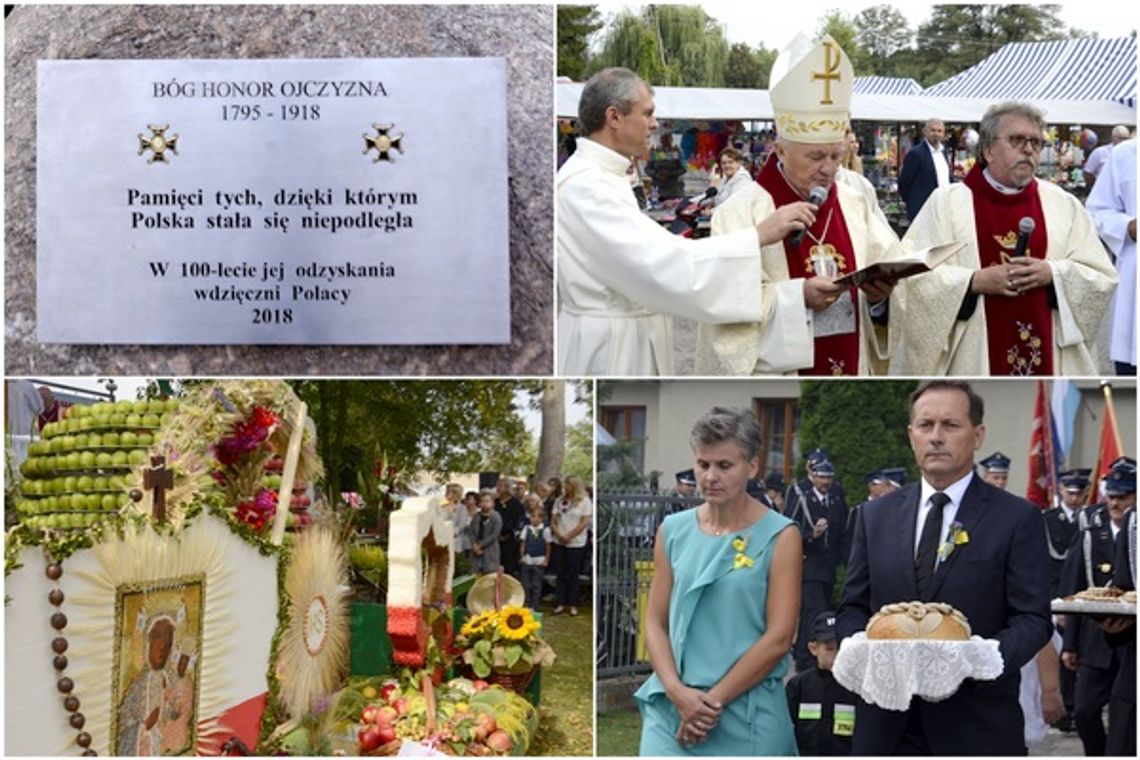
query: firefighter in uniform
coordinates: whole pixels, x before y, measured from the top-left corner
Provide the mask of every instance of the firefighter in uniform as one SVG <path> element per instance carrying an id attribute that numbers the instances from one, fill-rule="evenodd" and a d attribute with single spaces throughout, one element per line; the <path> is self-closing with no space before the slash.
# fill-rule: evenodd
<path id="1" fill-rule="evenodd" d="M 1083 509 L 1086 499 L 1091 470 L 1087 468 L 1074 468 L 1060 473 L 1062 504 L 1045 511 L 1044 515 L 1050 564 L 1050 585 L 1052 598 L 1060 597 L 1060 585 L 1062 569 L 1074 537 L 1083 526 L 1087 516 Z M 1063 665 L 1059 673 L 1060 687 L 1066 715 L 1054 725 L 1065 732 L 1074 731 L 1073 720 L 1075 704 L 1074 697 L 1076 673 Z M 1057 616 L 1055 622 L 1063 639 L 1064 631 L 1064 616 Z"/>
<path id="2" fill-rule="evenodd" d="M 1115 648 L 1120 658 L 1120 666 L 1110 699 L 1107 750 L 1108 755 L 1135 757 L 1137 752 L 1136 713 L 1136 616 L 1129 616 L 1106 622 L 1109 643 Z M 1113 500 L 1119 500 L 1127 509 L 1123 522 L 1123 528 L 1116 538 L 1114 569 L 1114 585 L 1127 591 L 1135 591 L 1137 572 L 1137 529 L 1135 483 L 1135 460 L 1122 458 L 1106 480 L 1106 489 L 1110 505 Z"/>
<path id="3" fill-rule="evenodd" d="M 1076 673 L 1074 700 L 1074 720 L 1086 756 L 1105 756 L 1107 735 L 1101 713 L 1108 704 L 1119 667 L 1119 654 L 1109 643 L 1105 632 L 1090 615 L 1068 615 L 1063 637 L 1062 665 Z M 1114 498 L 1107 503 L 1085 508 L 1087 517 L 1074 538 L 1063 567 L 1060 588 L 1060 596 L 1072 595 L 1087 588 L 1109 586 L 1114 578 L 1115 537 L 1122 529 L 1125 508 Z M 1129 466 L 1123 458 L 1114 463 L 1104 481 L 1107 490 L 1116 488 L 1124 475 L 1117 475 Z"/>
<path id="4" fill-rule="evenodd" d="M 839 684 L 831 671 L 838 649 L 834 611 L 826 611 L 815 617 L 811 629 L 809 649 L 815 661 L 814 665 L 806 670 L 799 672 L 786 683 L 786 694 L 800 756 L 851 755 L 855 721 L 856 695 Z"/>
<path id="5" fill-rule="evenodd" d="M 803 560 L 802 591 L 799 628 L 793 651 L 797 672 L 808 669 L 815 661 L 806 647 L 810 637 L 812 623 L 817 616 L 832 607 L 832 598 L 838 564 L 846 562 L 848 546 L 846 528 L 848 510 L 843 495 L 835 487 L 835 467 L 829 460 L 817 456 L 808 462 L 809 479 L 792 484 L 785 498 L 785 514 L 799 526 L 803 540 Z"/>
<path id="6" fill-rule="evenodd" d="M 848 516 L 845 530 L 847 546 L 850 547 L 854 534 L 855 525 L 860 509 L 867 503 L 896 490 L 906 484 L 907 474 L 905 468 L 883 468 L 865 476 L 868 493 L 867 499 L 851 508 Z"/>

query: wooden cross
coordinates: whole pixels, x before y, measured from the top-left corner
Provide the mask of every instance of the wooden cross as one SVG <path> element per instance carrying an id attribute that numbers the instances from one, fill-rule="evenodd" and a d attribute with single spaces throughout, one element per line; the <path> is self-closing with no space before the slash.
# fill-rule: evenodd
<path id="1" fill-rule="evenodd" d="M 841 77 L 839 71 L 841 60 L 836 47 L 832 42 L 826 40 L 823 44 L 824 50 L 824 70 L 811 72 L 811 81 L 822 80 L 824 84 L 823 95 L 820 105 L 829 105 L 833 103 L 830 91 L 831 80 L 839 81 Z"/>
<path id="2" fill-rule="evenodd" d="M 172 470 L 165 469 L 165 457 L 155 454 L 151 459 L 151 467 L 144 471 L 143 485 L 145 489 L 154 491 L 153 506 L 153 519 L 160 524 L 166 521 L 165 491 L 174 488 L 174 475 Z"/>

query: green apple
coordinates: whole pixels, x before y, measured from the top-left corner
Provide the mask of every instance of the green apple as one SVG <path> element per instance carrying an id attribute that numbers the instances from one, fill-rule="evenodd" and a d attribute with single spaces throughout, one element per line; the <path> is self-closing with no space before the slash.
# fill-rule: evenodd
<path id="1" fill-rule="evenodd" d="M 133 408 L 133 402 L 129 400 L 122 400 L 115 402 L 115 412 L 126 414 L 130 413 Z"/>
<path id="2" fill-rule="evenodd" d="M 79 491 L 88 492 L 93 489 L 93 478 L 88 475 L 78 476 L 76 480 L 76 486 Z"/>
<path id="3" fill-rule="evenodd" d="M 129 459 L 126 451 L 121 450 L 115 452 L 111 455 L 112 459 L 112 465 L 117 466 L 124 466 L 128 464 Z"/>
<path id="4" fill-rule="evenodd" d="M 113 406 L 114 405 L 106 402 L 101 402 L 92 406 L 91 411 L 92 416 L 96 418 L 104 418 L 111 413 Z"/>
<path id="5" fill-rule="evenodd" d="M 161 416 L 160 421 L 161 425 L 165 426 L 169 424 L 173 419 L 173 413 L 168 411 Z"/>
<path id="6" fill-rule="evenodd" d="M 57 510 L 70 510 L 72 507 L 73 497 L 69 494 L 65 494 L 57 497 Z"/>
<path id="7" fill-rule="evenodd" d="M 95 494 L 87 494 L 85 497 L 84 509 L 88 511 L 94 511 L 100 509 L 102 501 L 102 496 Z"/>
<path id="8" fill-rule="evenodd" d="M 137 465 L 145 463 L 147 458 L 147 451 L 144 449 L 134 449 L 129 452 L 128 460 L 131 465 Z"/>
<path id="9" fill-rule="evenodd" d="M 78 482 L 78 478 L 75 476 L 67 476 L 65 479 L 65 484 L 64 488 L 66 492 L 72 493 L 77 490 Z"/>
<path id="10" fill-rule="evenodd" d="M 90 451 L 80 452 L 80 466 L 86 469 L 92 468 L 96 466 L 97 462 L 96 463 L 97 456 L 96 452 Z"/>
<path id="11" fill-rule="evenodd" d="M 142 416 L 142 426 L 149 428 L 157 428 L 160 424 L 160 415 L 153 413 L 147 413 Z"/>
<path id="12" fill-rule="evenodd" d="M 108 488 L 108 478 L 104 476 L 94 476 L 92 484 L 92 490 L 97 492 L 102 491 L 106 491 Z"/>
<path id="13" fill-rule="evenodd" d="M 141 415 L 147 411 L 150 402 L 147 400 L 137 400 L 132 403 L 132 411 Z"/>
<path id="14" fill-rule="evenodd" d="M 86 433 L 80 433 L 75 435 L 73 441 L 75 448 L 79 449 L 83 449 L 91 444 L 90 435 Z"/>
<path id="15" fill-rule="evenodd" d="M 137 433 L 137 442 L 139 445 L 148 447 L 154 444 L 154 434 L 147 432 Z"/>
<path id="16" fill-rule="evenodd" d="M 116 510 L 118 507 L 118 496 L 114 494 L 104 494 L 100 500 L 100 505 L 103 510 Z"/>
<path id="17" fill-rule="evenodd" d="M 154 399 L 147 402 L 146 412 L 160 414 L 165 411 L 165 402 L 160 399 Z"/>
<path id="18" fill-rule="evenodd" d="M 138 434 L 129 430 L 121 433 L 120 440 L 121 445 L 126 446 L 135 446 L 138 441 Z"/>
<path id="19" fill-rule="evenodd" d="M 63 427 L 65 432 L 77 432 L 79 429 L 79 419 L 67 419 L 63 421 Z"/>
<path id="20" fill-rule="evenodd" d="M 66 455 L 65 460 L 65 467 L 72 470 L 79 469 L 80 465 L 80 454 L 77 452 L 71 452 Z"/>
<path id="21" fill-rule="evenodd" d="M 106 468 L 114 465 L 112 453 L 104 451 L 96 453 L 96 465 L 101 468 Z"/>
<path id="22" fill-rule="evenodd" d="M 102 434 L 102 446 L 116 446 L 120 445 L 121 437 L 120 433 L 116 432 L 107 432 Z"/>
<path id="23" fill-rule="evenodd" d="M 111 490 L 120 491 L 125 487 L 125 478 L 121 475 L 111 475 L 108 480 L 108 486 Z"/>
<path id="24" fill-rule="evenodd" d="M 180 400 L 175 398 L 171 398 L 166 400 L 165 405 L 165 410 L 168 412 L 172 412 L 177 411 L 180 405 Z"/>
<path id="25" fill-rule="evenodd" d="M 138 428 L 142 423 L 142 415 L 136 413 L 132 413 L 125 416 L 125 425 L 130 428 Z"/>

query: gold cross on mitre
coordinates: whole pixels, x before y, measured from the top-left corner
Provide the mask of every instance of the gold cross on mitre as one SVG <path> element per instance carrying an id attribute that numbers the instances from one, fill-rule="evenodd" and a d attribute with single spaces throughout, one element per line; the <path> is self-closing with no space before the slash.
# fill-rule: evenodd
<path id="1" fill-rule="evenodd" d="M 841 82 L 840 67 L 842 59 L 837 45 L 830 40 L 823 40 L 822 47 L 824 56 L 823 71 L 811 71 L 811 81 L 823 80 L 823 95 L 820 101 L 820 105 L 830 105 L 834 103 L 831 97 L 831 81 Z"/>

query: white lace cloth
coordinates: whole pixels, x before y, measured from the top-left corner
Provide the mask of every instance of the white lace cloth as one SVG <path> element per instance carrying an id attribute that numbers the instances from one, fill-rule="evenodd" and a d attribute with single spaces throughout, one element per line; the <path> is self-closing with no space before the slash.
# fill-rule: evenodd
<path id="1" fill-rule="evenodd" d="M 889 710 L 905 711 L 915 695 L 930 701 L 940 701 L 954 694 L 965 679 L 992 680 L 998 677 L 1004 668 L 997 641 L 974 636 L 967 641 L 902 640 L 868 640 L 863 631 L 843 641 L 833 667 L 834 676 L 840 684 L 859 695 L 868 702 Z"/>

